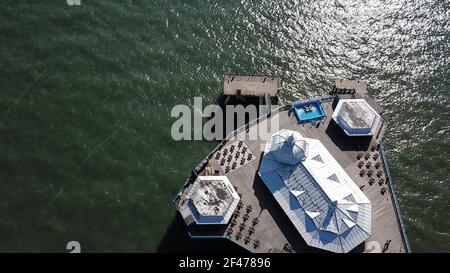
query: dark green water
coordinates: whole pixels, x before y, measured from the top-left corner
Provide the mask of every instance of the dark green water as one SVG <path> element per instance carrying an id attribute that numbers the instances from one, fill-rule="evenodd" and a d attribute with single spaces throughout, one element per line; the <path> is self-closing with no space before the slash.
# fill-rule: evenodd
<path id="1" fill-rule="evenodd" d="M 377 0 L 357 1 L 256 1 L 208 1 L 204 0 L 180 1 L 118 1 L 82 0 L 79 7 L 68 6 L 65 0 L 3 0 L 0 14 L 0 251 L 65 251 L 67 241 L 79 240 L 83 251 L 162 251 L 168 249 L 167 234 L 184 232 L 174 226 L 175 211 L 171 201 L 192 168 L 207 154 L 214 144 L 201 141 L 176 142 L 171 139 L 170 129 L 174 119 L 169 116 L 175 104 L 192 104 L 194 96 L 203 96 L 205 103 L 213 103 L 220 92 L 223 73 L 278 74 L 283 78 L 282 90 L 285 98 L 292 99 L 327 93 L 335 78 L 365 79 L 369 82 L 370 92 L 385 108 L 392 121 L 386 134 L 386 146 L 401 208 L 413 250 L 421 252 L 449 252 L 450 248 L 450 7 L 449 1 L 387 1 Z"/>

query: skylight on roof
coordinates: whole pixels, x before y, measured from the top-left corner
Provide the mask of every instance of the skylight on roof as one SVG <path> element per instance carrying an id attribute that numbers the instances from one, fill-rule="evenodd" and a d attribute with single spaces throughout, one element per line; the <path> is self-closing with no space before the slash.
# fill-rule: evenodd
<path id="1" fill-rule="evenodd" d="M 305 211 L 308 216 L 312 219 L 313 219 L 319 215 L 320 213 L 321 212 L 306 211 Z"/>
<path id="2" fill-rule="evenodd" d="M 338 234 L 339 230 L 338 231 L 337 223 L 334 217 L 333 217 L 329 219 L 329 221 L 324 222 L 324 226 L 320 229 L 322 230 L 332 232 L 336 234 Z"/>
<path id="3" fill-rule="evenodd" d="M 354 195 L 350 194 L 348 196 L 344 198 L 346 200 L 351 202 L 355 202 L 356 201 L 353 196 Z"/>
<path id="4" fill-rule="evenodd" d="M 319 154 L 315 156 L 311 159 L 322 163 L 324 163 L 324 162 L 320 154 Z"/>
<path id="5" fill-rule="evenodd" d="M 304 193 L 306 191 L 302 190 L 291 190 L 291 193 L 296 197 L 297 197 Z"/>
<path id="6" fill-rule="evenodd" d="M 348 211 L 356 212 L 360 211 L 358 209 L 358 205 L 356 204 L 354 204 L 348 207 L 347 208 Z"/>
<path id="7" fill-rule="evenodd" d="M 339 182 L 338 183 L 340 182 L 337 176 L 335 175 L 337 174 L 332 174 L 332 175 L 327 178 L 327 179 L 331 180 L 335 182 Z"/>
<path id="8" fill-rule="evenodd" d="M 345 223 L 348 228 L 351 228 L 356 225 L 354 222 L 344 218 L 342 219 L 344 223 Z"/>

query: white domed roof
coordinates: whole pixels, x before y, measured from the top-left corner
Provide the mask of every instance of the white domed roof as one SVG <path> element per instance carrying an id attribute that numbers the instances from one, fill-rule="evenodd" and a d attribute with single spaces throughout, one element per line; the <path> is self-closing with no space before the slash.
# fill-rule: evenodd
<path id="1" fill-rule="evenodd" d="M 308 144 L 299 133 L 293 131 L 287 130 L 282 130 L 272 136 L 272 142 L 271 151 L 276 160 L 282 163 L 293 165 L 297 164 L 306 158 L 307 154 Z"/>

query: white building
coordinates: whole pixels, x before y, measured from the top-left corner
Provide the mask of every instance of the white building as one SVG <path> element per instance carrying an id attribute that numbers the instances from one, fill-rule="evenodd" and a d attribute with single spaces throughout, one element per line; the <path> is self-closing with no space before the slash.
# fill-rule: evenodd
<path id="1" fill-rule="evenodd" d="M 332 117 L 337 124 L 342 128 L 347 135 L 352 136 L 370 136 L 374 135 L 380 123 L 381 118 L 379 114 L 363 99 L 340 99 L 335 109 Z"/>
<path id="2" fill-rule="evenodd" d="M 371 236 L 371 203 L 365 195 L 347 174 L 319 140 L 303 137 L 299 132 L 283 129 L 273 135 L 271 139 L 267 141 L 259 171 L 259 175 L 308 245 L 334 252 L 348 252 L 363 242 Z"/>
<path id="3" fill-rule="evenodd" d="M 182 213 L 192 216 L 196 223 L 200 225 L 209 224 L 227 224 L 229 220 L 236 208 L 240 200 L 239 196 L 226 176 L 199 176 L 186 195 L 186 201 L 187 201 L 182 209 Z"/>

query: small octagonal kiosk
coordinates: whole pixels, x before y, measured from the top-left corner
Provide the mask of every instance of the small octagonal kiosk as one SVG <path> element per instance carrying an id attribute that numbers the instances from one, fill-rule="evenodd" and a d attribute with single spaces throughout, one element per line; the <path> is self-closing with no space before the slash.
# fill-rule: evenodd
<path id="1" fill-rule="evenodd" d="M 374 135 L 378 128 L 381 120 L 380 115 L 363 99 L 340 99 L 335 109 L 332 117 L 335 122 L 341 127 L 348 136 L 370 136 Z"/>
<path id="2" fill-rule="evenodd" d="M 199 176 L 186 196 L 187 201 L 186 206 L 188 213 L 192 216 L 196 223 L 200 225 L 213 224 L 215 225 L 220 224 L 227 224 L 238 204 L 241 199 L 226 176 Z"/>

